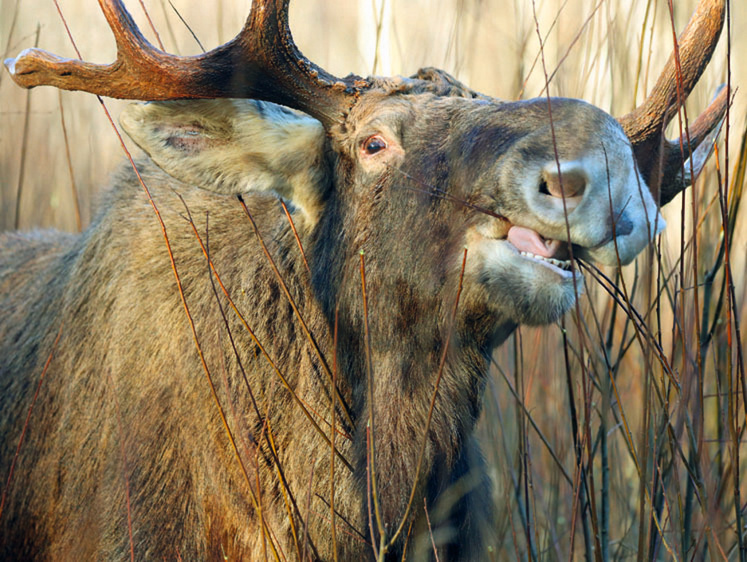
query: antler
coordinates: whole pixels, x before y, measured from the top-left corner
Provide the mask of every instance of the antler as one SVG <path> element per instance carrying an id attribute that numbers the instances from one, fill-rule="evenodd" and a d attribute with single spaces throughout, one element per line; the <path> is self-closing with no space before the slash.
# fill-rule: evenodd
<path id="1" fill-rule="evenodd" d="M 657 184 L 661 205 L 665 204 L 688 186 L 692 180 L 689 169 L 682 175 L 683 162 L 721 122 L 728 102 L 728 92 L 724 88 L 710 105 L 689 127 L 689 144 L 684 137 L 681 150 L 679 140 L 669 141 L 664 136 L 664 129 L 675 116 L 707 66 L 718 42 L 724 19 L 726 0 L 701 0 L 694 14 L 678 41 L 679 49 L 679 60 L 672 54 L 648 98 L 630 113 L 618 119 L 632 144 L 641 174 L 655 193 Z"/>
<path id="2" fill-rule="evenodd" d="M 101 8 L 114 34 L 118 52 L 116 61 L 108 66 L 63 58 L 39 49 L 26 49 L 15 59 L 6 59 L 5 65 L 14 80 L 27 89 L 39 85 L 49 85 L 68 90 L 80 90 L 109 97 L 152 101 L 189 98 L 255 98 L 278 103 L 301 110 L 318 119 L 327 127 L 341 120 L 366 82 L 355 76 L 340 79 L 330 74 L 304 57 L 294 44 L 288 24 L 288 0 L 254 0 L 250 15 L 240 33 L 229 42 L 203 55 L 188 57 L 174 56 L 158 50 L 146 40 L 120 0 L 98 0 Z"/>

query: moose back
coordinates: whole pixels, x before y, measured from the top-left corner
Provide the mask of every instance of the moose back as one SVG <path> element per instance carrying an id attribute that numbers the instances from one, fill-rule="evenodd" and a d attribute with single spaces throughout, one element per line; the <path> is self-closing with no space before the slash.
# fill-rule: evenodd
<path id="1" fill-rule="evenodd" d="M 490 354 L 518 325 L 552 323 L 576 302 L 581 282 L 577 259 L 618 266 L 631 262 L 664 226 L 657 208 L 690 184 L 679 144 L 661 136 L 679 106 L 676 64 L 671 60 L 646 102 L 619 120 L 580 100 L 549 98 L 507 103 L 476 92 L 439 70 L 425 68 L 410 78 L 336 78 L 306 59 L 294 47 L 287 24 L 288 0 L 256 1 L 239 37 L 199 57 L 174 57 L 149 46 L 118 0 L 100 0 L 118 44 L 118 61 L 99 66 L 30 49 L 5 65 L 21 86 L 47 85 L 136 100 L 120 118 L 123 128 L 149 157 L 122 168 L 102 197 L 90 226 L 79 235 L 40 231 L 0 234 L 0 474 L 9 475 L 0 506 L 0 551 L 6 559 L 218 558 L 381 559 L 429 558 L 433 542 L 447 559 L 480 560 L 494 543 L 490 487 L 472 431 L 479 416 Z M 703 0 L 679 41 L 681 92 L 689 93 L 708 62 L 723 23 L 724 0 Z M 708 154 L 705 139 L 722 117 L 727 97 L 722 95 L 692 124 L 685 158 L 692 154 L 696 173 Z M 430 530 L 420 505 L 430 505 Z"/>

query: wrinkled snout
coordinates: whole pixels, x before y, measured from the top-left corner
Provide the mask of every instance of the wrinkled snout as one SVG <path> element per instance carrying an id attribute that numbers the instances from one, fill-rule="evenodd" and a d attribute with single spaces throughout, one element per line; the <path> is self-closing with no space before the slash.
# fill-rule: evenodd
<path id="1" fill-rule="evenodd" d="M 577 249 L 576 254 L 580 257 L 608 265 L 627 264 L 664 228 L 665 224 L 644 180 L 637 171 L 631 157 L 625 158 L 613 151 L 611 161 L 609 151 L 605 160 L 604 153 L 587 155 L 579 159 L 544 162 L 531 185 L 524 185 L 528 203 L 536 222 L 523 225 L 535 230 L 541 237 L 546 247 L 554 247 L 554 241 L 566 242 L 570 231 L 570 241 Z"/>
<path id="2" fill-rule="evenodd" d="M 557 184 L 557 188 L 548 189 L 556 207 L 562 207 L 565 200 L 564 219 L 567 212 L 572 242 L 579 248 L 578 256 L 608 265 L 628 264 L 664 229 L 665 223 L 645 182 L 636 169 L 631 158 L 618 158 L 612 163 L 617 166 L 615 171 L 610 170 L 609 158 L 602 161 L 598 159 L 556 163 L 543 169 L 543 177 L 548 186 Z"/>
<path id="3" fill-rule="evenodd" d="M 574 256 L 610 265 L 630 263 L 664 227 L 664 222 L 647 185 L 637 168 L 631 144 L 619 124 L 605 112 L 578 100 L 559 99 L 553 101 L 551 128 L 546 100 L 530 100 L 515 106 L 524 112 L 523 119 L 532 129 L 513 144 L 499 163 L 500 177 L 499 212 L 505 213 L 511 224 L 528 230 L 517 232 L 523 237 L 517 239 L 519 251 L 562 260 L 552 251 L 541 253 L 532 250 L 526 240 L 532 230 L 538 237 L 531 242 L 537 249 L 539 242 L 551 249 L 554 241 L 574 244 Z"/>

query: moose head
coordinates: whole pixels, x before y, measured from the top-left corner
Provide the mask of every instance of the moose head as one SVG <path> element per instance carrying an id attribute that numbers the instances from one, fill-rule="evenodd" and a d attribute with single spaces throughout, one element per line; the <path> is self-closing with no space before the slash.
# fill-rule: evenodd
<path id="1" fill-rule="evenodd" d="M 226 446 L 211 401 L 197 418 L 211 422 L 170 476 L 156 468 L 166 448 L 149 427 L 135 430 L 139 478 L 132 478 L 143 512 L 136 547 L 149 554 L 169 553 L 179 541 L 199 557 L 228 550 L 242 557 L 298 548 L 298 528 L 306 529 L 312 557 L 332 558 L 331 531 L 337 513 L 362 539 L 338 537 L 340 552 L 350 559 L 372 552 L 402 556 L 408 527 L 425 528 L 411 506 L 426 497 L 433 505 L 459 480 L 478 473 L 478 483 L 444 509 L 442 541 L 452 558 L 480 559 L 490 541 L 489 486 L 471 433 L 480 411 L 489 355 L 520 324 L 553 323 L 576 302 L 580 291 L 578 259 L 616 266 L 630 263 L 665 225 L 657 209 L 688 186 L 711 150 L 705 139 L 718 127 L 728 101 L 723 91 L 690 127 L 688 140 L 667 141 L 663 133 L 706 67 L 722 29 L 724 0 L 702 0 L 647 101 L 619 121 L 584 101 L 551 97 L 507 103 L 473 91 L 443 71 L 425 68 L 409 78 L 335 77 L 303 57 L 294 45 L 288 25 L 288 0 L 255 0 L 246 25 L 236 38 L 204 55 L 180 58 L 158 51 L 146 41 L 119 0 L 99 0 L 117 41 L 118 61 L 108 66 L 63 59 L 34 48 L 5 63 L 14 80 L 25 87 L 43 85 L 147 102 L 130 105 L 121 118 L 122 127 L 148 155 L 139 177 L 165 197 L 174 188 L 172 235 L 185 208 L 209 211 L 211 252 L 193 237 L 173 241 L 183 302 L 205 311 L 221 296 L 198 297 L 199 288 L 212 284 L 205 260 L 223 280 L 249 333 L 196 318 L 197 331 L 229 356 L 227 401 L 242 410 L 232 418 L 235 432 L 247 434 L 264 461 L 247 467 L 232 460 L 204 462 L 203 451 Z M 168 334 L 185 316 L 177 301 L 155 316 L 162 329 L 139 350 L 107 340 L 109 334 L 141 332 L 149 313 L 126 281 L 167 286 L 164 303 L 176 292 L 163 266 L 123 257 L 139 233 L 111 227 L 115 221 L 154 220 L 133 203 L 139 179 L 127 171 L 90 229 L 65 250 L 67 285 L 44 296 L 56 313 L 34 328 L 50 344 L 61 320 L 78 332 L 86 292 L 99 294 L 105 286 L 131 295 L 107 294 L 117 314 L 92 313 L 92 333 L 59 346 L 74 364 L 85 346 L 101 347 L 100 362 L 69 367 L 86 390 L 104 384 L 96 375 L 104 370 L 123 385 L 132 417 L 149 399 L 139 385 L 168 403 L 188 387 L 204 399 L 208 385 L 178 377 L 209 368 L 192 356 L 192 341 Z M 80 524 L 63 526 L 48 552 L 24 535 L 10 552 L 70 553 Z M 28 376 L 48 352 L 36 348 L 1 372 L 3 378 Z M 127 547 L 112 522 L 103 524 L 97 554 L 121 552 Z M 333 523 L 282 501 L 306 493 L 311 472 L 312 512 L 331 512 Z M 232 485 L 229 504 L 216 505 L 203 494 Z M 60 443 L 51 462 L 40 449 L 26 454 L 53 464 L 70 452 Z M 111 267 L 84 274 L 76 260 L 108 262 Z M 32 513 L 36 500 L 24 496 L 14 504 L 16 514 Z M 21 261 L 3 258 L 0 273 L 22 267 Z M 186 414 L 167 411 L 157 409 L 177 426 Z M 122 472 L 108 468 L 99 477 L 120 481 Z M 34 298 L 30 288 L 12 295 L 15 300 Z M 86 499 L 109 492 L 87 486 Z M 102 350 L 113 344 L 128 361 Z M 159 358 L 152 367 L 142 354 L 150 352 Z M 3 323 L 21 322 L 17 313 Z M 280 375 L 284 390 L 273 389 Z"/>

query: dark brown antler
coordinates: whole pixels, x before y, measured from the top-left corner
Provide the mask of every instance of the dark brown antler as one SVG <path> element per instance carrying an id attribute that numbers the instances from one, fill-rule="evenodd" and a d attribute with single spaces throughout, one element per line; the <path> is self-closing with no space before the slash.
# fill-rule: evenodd
<path id="1" fill-rule="evenodd" d="M 359 88 L 365 87 L 365 82 L 356 77 L 340 79 L 328 73 L 304 57 L 294 44 L 288 24 L 288 0 L 254 0 L 250 16 L 241 32 L 231 41 L 203 55 L 188 57 L 170 55 L 155 48 L 144 37 L 120 0 L 98 0 L 115 37 L 118 51 L 117 60 L 109 66 L 62 58 L 39 49 L 27 49 L 15 59 L 6 59 L 5 64 L 13 79 L 27 89 L 41 84 L 69 90 L 80 90 L 109 97 L 152 101 L 191 98 L 252 98 L 275 102 L 301 110 L 318 119 L 327 127 L 340 121 L 353 102 Z"/>
<path id="2" fill-rule="evenodd" d="M 691 183 L 690 170 L 686 170 L 683 178 L 683 153 L 685 161 L 712 131 L 719 126 L 728 102 L 728 92 L 724 88 L 706 110 L 689 127 L 689 144 L 684 136 L 681 150 L 679 140 L 669 141 L 664 136 L 664 129 L 673 118 L 699 79 L 710 60 L 719 38 L 724 20 L 726 0 L 701 0 L 694 14 L 678 41 L 679 49 L 679 66 L 674 52 L 670 57 L 650 95 L 642 104 L 630 113 L 620 118 L 619 121 L 631 142 L 642 174 L 654 192 L 658 191 L 661 204 L 667 203 Z"/>

